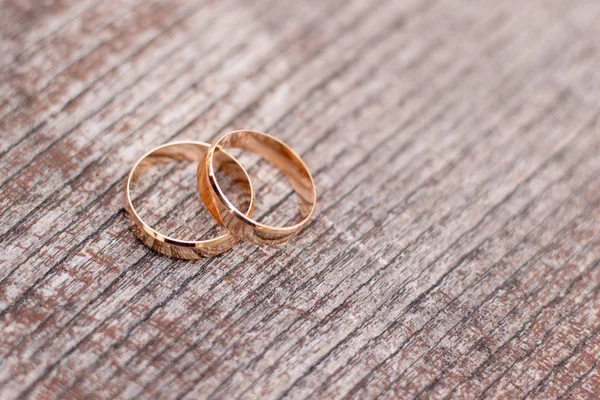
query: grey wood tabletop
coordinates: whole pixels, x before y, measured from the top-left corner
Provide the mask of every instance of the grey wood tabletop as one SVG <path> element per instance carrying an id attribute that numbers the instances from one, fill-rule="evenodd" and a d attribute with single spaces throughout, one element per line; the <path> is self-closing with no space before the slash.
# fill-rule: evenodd
<path id="1" fill-rule="evenodd" d="M 600 399 L 600 2 L 594 0 L 462 0 L 304 1 L 4 0 L 0 6 L 0 399 L 259 398 L 395 398 Z M 241 243 L 221 256 L 191 261 L 173 259 L 153 252 L 133 236 L 123 208 L 125 178 L 136 160 L 156 146 L 175 140 L 211 141 L 234 128 L 261 130 L 281 139 L 301 155 L 314 176 L 319 204 L 311 224 L 292 242 L 274 247 Z M 135 190 L 135 201 L 145 220 L 169 234 L 192 239 L 214 235 L 219 229 L 199 200 L 194 163 L 178 162 L 151 169 Z M 256 191 L 256 219 L 279 226 L 297 220 L 297 199 L 279 171 L 257 157 L 236 153 L 248 170 Z"/>

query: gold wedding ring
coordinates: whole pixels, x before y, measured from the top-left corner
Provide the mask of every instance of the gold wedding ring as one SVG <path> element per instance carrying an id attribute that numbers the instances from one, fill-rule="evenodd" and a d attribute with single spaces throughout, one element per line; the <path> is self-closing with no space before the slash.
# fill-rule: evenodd
<path id="1" fill-rule="evenodd" d="M 277 244 L 286 242 L 295 236 L 308 224 L 316 206 L 316 189 L 311 174 L 301 158 L 292 151 L 288 146 L 271 136 L 261 132 L 246 130 L 241 130 L 228 133 L 221 137 L 214 143 L 210 147 L 199 164 L 197 177 L 200 194 L 207 208 L 213 217 L 232 234 L 242 240 L 261 245 Z M 245 150 L 258 154 L 270 162 L 284 174 L 299 197 L 301 221 L 294 225 L 282 227 L 275 227 L 262 224 L 250 218 L 249 212 L 245 214 L 236 208 L 225 195 L 220 187 L 214 171 L 221 166 L 222 160 L 218 155 L 226 148 L 236 148 Z"/>
<path id="2" fill-rule="evenodd" d="M 131 227 L 137 237 L 145 244 L 154 250 L 171 257 L 186 259 L 197 259 L 201 257 L 208 257 L 220 254 L 232 248 L 238 240 L 234 235 L 228 233 L 212 239 L 195 241 L 180 240 L 160 233 L 145 223 L 135 211 L 130 194 L 130 189 L 144 172 L 153 166 L 174 161 L 193 161 L 198 162 L 203 159 L 210 145 L 206 143 L 193 141 L 174 142 L 156 148 L 139 159 L 131 170 L 128 176 L 125 191 L 125 208 L 129 216 Z M 248 175 L 245 170 L 232 156 L 225 152 L 219 152 L 217 163 L 222 166 L 224 172 L 230 176 L 250 197 L 248 209 L 244 215 L 251 216 L 254 205 L 254 192 Z"/>

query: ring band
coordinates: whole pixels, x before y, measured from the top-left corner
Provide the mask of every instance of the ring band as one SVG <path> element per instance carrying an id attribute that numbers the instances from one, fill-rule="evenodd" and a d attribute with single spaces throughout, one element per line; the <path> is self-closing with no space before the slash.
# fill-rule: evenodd
<path id="1" fill-rule="evenodd" d="M 144 222 L 136 212 L 131 200 L 130 189 L 144 172 L 153 166 L 174 161 L 194 161 L 199 162 L 204 156 L 210 145 L 204 142 L 186 141 L 184 142 L 173 142 L 156 148 L 139 159 L 131 170 L 128 176 L 125 191 L 125 208 L 129 216 L 131 227 L 135 235 L 146 245 L 159 253 L 172 257 L 184 259 L 197 259 L 201 257 L 211 257 L 222 253 L 232 248 L 239 239 L 228 233 L 212 239 L 196 241 L 179 240 L 162 234 L 157 231 Z M 245 170 L 232 156 L 225 152 L 220 152 L 219 161 L 223 166 L 224 172 L 231 176 L 234 180 L 250 196 L 250 202 L 246 214 L 250 216 L 254 207 L 254 192 L 248 175 Z"/>
<path id="2" fill-rule="evenodd" d="M 293 238 L 297 234 L 308 224 L 316 206 L 316 189 L 311 174 L 301 158 L 292 151 L 288 146 L 271 136 L 261 132 L 245 130 L 227 133 L 211 145 L 205 156 L 204 160 L 199 163 L 197 180 L 199 190 L 206 207 L 216 220 L 235 236 L 246 241 L 261 245 L 266 245 L 283 243 Z M 215 162 L 219 162 L 215 155 L 220 153 L 225 148 L 238 148 L 258 154 L 270 162 L 286 176 L 300 200 L 300 213 L 302 220 L 295 225 L 283 227 L 273 227 L 262 224 L 252 219 L 238 210 L 227 198 L 219 186 L 215 173 Z"/>

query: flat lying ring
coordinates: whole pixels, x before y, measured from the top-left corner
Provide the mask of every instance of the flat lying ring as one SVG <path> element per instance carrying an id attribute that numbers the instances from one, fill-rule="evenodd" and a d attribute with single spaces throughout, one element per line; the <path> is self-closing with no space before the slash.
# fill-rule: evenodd
<path id="1" fill-rule="evenodd" d="M 240 130 L 226 134 L 213 143 L 199 164 L 197 177 L 200 194 L 207 208 L 213 217 L 231 233 L 242 240 L 261 245 L 281 244 L 288 241 L 296 235 L 308 224 L 316 206 L 316 189 L 311 175 L 303 161 L 288 146 L 271 136 L 261 132 L 245 130 Z M 275 227 L 261 224 L 238 210 L 226 197 L 218 183 L 215 173 L 215 162 L 219 162 L 215 155 L 221 153 L 224 148 L 238 148 L 258 154 L 267 160 L 282 172 L 287 178 L 300 199 L 300 213 L 302 220 L 294 225 L 282 227 Z"/>
<path id="2" fill-rule="evenodd" d="M 230 249 L 237 243 L 238 239 L 229 233 L 207 240 L 189 241 L 176 239 L 160 233 L 145 223 L 137 213 L 132 203 L 130 192 L 131 187 L 136 183 L 141 175 L 153 166 L 174 161 L 193 161 L 198 162 L 203 158 L 209 147 L 208 143 L 191 141 L 175 142 L 158 147 L 141 157 L 132 168 L 128 176 L 125 189 L 125 206 L 133 232 L 142 242 L 155 251 L 171 257 L 183 259 L 197 259 L 201 257 L 211 257 L 222 253 Z M 246 214 L 250 216 L 254 207 L 254 192 L 248 175 L 245 170 L 232 156 L 225 152 L 221 152 L 222 156 L 218 160 L 223 166 L 224 172 L 231 176 L 250 198 L 250 202 Z"/>

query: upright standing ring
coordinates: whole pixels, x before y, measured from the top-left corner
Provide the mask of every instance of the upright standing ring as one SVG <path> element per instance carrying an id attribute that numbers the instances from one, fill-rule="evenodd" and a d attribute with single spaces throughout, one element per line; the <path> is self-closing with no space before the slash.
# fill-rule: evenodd
<path id="1" fill-rule="evenodd" d="M 198 162 L 202 159 L 209 147 L 207 143 L 192 141 L 174 142 L 156 148 L 139 159 L 131 170 L 128 176 L 125 189 L 125 208 L 129 216 L 131 227 L 136 236 L 146 245 L 159 253 L 176 258 L 193 259 L 218 255 L 232 248 L 239 239 L 228 233 L 209 240 L 188 241 L 176 239 L 160 233 L 144 222 L 135 210 L 131 199 L 130 190 L 144 172 L 153 166 L 174 161 L 194 161 Z M 220 152 L 219 162 L 223 164 L 225 172 L 232 177 L 237 184 L 249 195 L 250 200 L 246 215 L 251 215 L 254 205 L 254 192 L 248 176 L 245 170 L 232 156 L 225 152 Z"/>
<path id="2" fill-rule="evenodd" d="M 271 136 L 261 132 L 246 130 L 240 130 L 226 134 L 213 143 L 207 152 L 204 160 L 199 163 L 198 172 L 198 188 L 205 205 L 214 218 L 231 233 L 240 239 L 257 244 L 264 245 L 284 243 L 296 235 L 308 224 L 316 206 L 316 189 L 311 175 L 303 161 L 288 146 Z M 261 224 L 238 210 L 226 197 L 218 183 L 215 173 L 215 162 L 219 162 L 215 155 L 220 153 L 225 148 L 238 148 L 258 154 L 270 162 L 284 174 L 299 197 L 301 221 L 294 225 L 282 227 L 275 227 Z"/>

